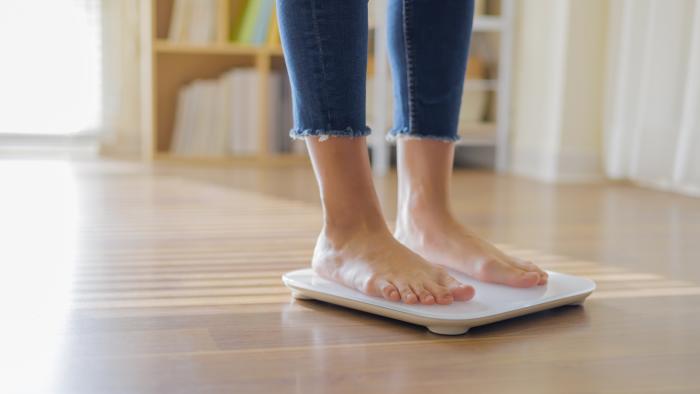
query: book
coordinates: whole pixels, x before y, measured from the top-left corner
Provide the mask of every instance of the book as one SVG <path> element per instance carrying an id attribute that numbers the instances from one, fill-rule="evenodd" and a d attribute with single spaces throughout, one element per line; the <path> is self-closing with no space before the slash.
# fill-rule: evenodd
<path id="1" fill-rule="evenodd" d="M 199 80 L 193 84 L 194 90 L 194 109 L 195 117 L 191 134 L 187 146 L 187 154 L 195 156 L 202 156 L 202 142 L 204 138 L 202 135 L 205 132 L 207 120 L 204 111 L 206 107 L 205 103 L 206 97 L 205 98 L 206 89 L 203 84 L 205 81 Z"/>
<path id="2" fill-rule="evenodd" d="M 261 10 L 262 2 L 264 0 L 249 0 L 243 15 L 240 31 L 237 37 L 236 41 L 242 43 L 251 43 L 253 38 L 256 23 Z"/>
<path id="3" fill-rule="evenodd" d="M 175 134 L 173 139 L 174 145 L 172 151 L 177 154 L 182 155 L 188 155 L 190 147 L 190 142 L 194 133 L 194 129 L 196 117 L 196 99 L 195 94 L 196 88 L 194 82 L 183 88 L 179 97 L 181 102 L 178 106 L 178 112 L 182 111 L 180 116 L 176 115 Z"/>
<path id="4" fill-rule="evenodd" d="M 279 45 L 279 29 L 275 9 L 275 0 L 240 0 L 229 3 L 231 7 L 229 14 L 231 25 L 229 35 L 232 42 L 254 45 Z M 217 38 L 218 16 L 218 0 L 173 0 L 171 15 L 168 33 L 168 40 L 175 42 L 187 42 L 201 45 L 216 42 Z"/>
<path id="5" fill-rule="evenodd" d="M 269 30 L 272 20 L 272 15 L 274 7 L 274 0 L 261 0 L 260 10 L 255 22 L 254 31 L 250 42 L 255 45 L 261 45 L 266 43 L 269 34 Z"/>
<path id="6" fill-rule="evenodd" d="M 216 149 L 212 146 L 216 138 L 217 126 L 216 109 L 219 104 L 218 99 L 218 92 L 220 84 L 217 80 L 207 80 L 202 82 L 202 100 L 201 104 L 202 108 L 199 112 L 203 118 L 202 125 L 202 129 L 197 131 L 200 138 L 198 156 L 215 156 Z"/>
<path id="7" fill-rule="evenodd" d="M 199 44 L 204 44 L 214 42 L 216 37 L 216 0 L 195 0 L 193 10 L 191 16 L 191 21 L 189 31 L 189 42 Z"/>
<path id="8" fill-rule="evenodd" d="M 246 96 L 246 75 L 245 70 L 237 69 L 231 71 L 228 77 L 227 85 L 231 95 L 230 114 L 228 129 L 229 141 L 229 152 L 235 154 L 245 154 L 247 150 L 246 134 L 246 130 L 250 113 L 250 101 Z"/>
<path id="9" fill-rule="evenodd" d="M 186 126 L 188 111 L 187 104 L 188 95 L 192 89 L 188 86 L 187 86 L 179 90 L 176 108 L 174 132 L 171 140 L 170 151 L 179 154 L 183 152 L 185 146 L 184 141 L 186 133 Z"/>
<path id="10" fill-rule="evenodd" d="M 281 44 L 279 28 L 278 20 L 276 11 L 276 7 L 273 7 L 269 32 L 267 39 L 268 46 L 275 47 L 279 47 Z"/>
<path id="11" fill-rule="evenodd" d="M 279 114 L 280 113 L 281 77 L 278 72 L 274 72 L 269 75 L 268 94 L 268 101 L 266 104 L 268 109 L 267 114 L 268 127 L 267 144 L 266 148 L 268 152 L 276 152 L 281 150 L 280 143 L 280 134 L 281 120 Z"/>
<path id="12" fill-rule="evenodd" d="M 216 41 L 217 19 L 217 0 L 174 0 L 172 9 L 168 34 L 168 40 L 176 42 L 188 42 L 198 44 L 204 44 Z"/>
<path id="13" fill-rule="evenodd" d="M 256 69 L 243 69 L 239 70 L 243 74 L 242 83 L 242 87 L 240 91 L 244 95 L 245 107 L 245 125 L 240 132 L 243 138 L 242 147 L 242 153 L 247 155 L 256 153 L 258 148 L 257 139 L 260 126 L 258 113 L 259 93 L 257 81 L 258 75 Z"/>
<path id="14" fill-rule="evenodd" d="M 235 154 L 244 155 L 254 154 L 258 152 L 258 138 L 260 131 L 260 119 L 258 115 L 259 96 L 258 85 L 258 74 L 256 70 L 252 69 L 237 69 L 232 72 L 229 88 L 232 93 L 231 100 L 231 115 L 229 131 L 229 138 L 230 152 Z"/>
<path id="15" fill-rule="evenodd" d="M 168 39 L 172 41 L 183 41 L 185 36 L 186 27 L 185 22 L 191 12 L 192 0 L 174 0 L 168 33 Z"/>
<path id="16" fill-rule="evenodd" d="M 231 5 L 230 16 L 231 20 L 230 33 L 230 41 L 235 42 L 239 41 L 243 18 L 243 17 L 248 6 L 249 0 L 241 0 L 239 1 L 234 1 Z"/>
<path id="17" fill-rule="evenodd" d="M 214 105 L 214 128 L 212 137 L 210 141 L 209 150 L 213 156 L 224 156 L 228 152 L 229 136 L 228 132 L 230 123 L 231 95 L 232 92 L 228 84 L 228 72 L 218 80 L 216 99 Z"/>
<path id="18" fill-rule="evenodd" d="M 178 93 L 173 137 L 170 150 L 177 155 L 205 157 L 223 156 L 227 154 L 249 155 L 258 153 L 261 148 L 267 152 L 303 151 L 303 143 L 291 143 L 287 133 L 292 126 L 292 97 L 288 79 L 286 73 L 274 71 L 270 75 L 267 94 L 270 100 L 263 104 L 267 106 L 267 146 L 260 147 L 261 120 L 259 116 L 260 95 L 257 70 L 250 68 L 235 68 L 221 75 L 218 79 L 196 80 L 182 87 Z"/>

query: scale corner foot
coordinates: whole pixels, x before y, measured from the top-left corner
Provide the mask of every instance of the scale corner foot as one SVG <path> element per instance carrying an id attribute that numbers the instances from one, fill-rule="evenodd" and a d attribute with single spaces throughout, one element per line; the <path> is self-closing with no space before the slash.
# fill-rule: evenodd
<path id="1" fill-rule="evenodd" d="M 312 298 L 305 295 L 299 292 L 295 291 L 292 292 L 292 297 L 297 300 L 311 300 Z"/>
<path id="2" fill-rule="evenodd" d="M 467 333 L 471 327 L 457 326 L 427 326 L 427 328 L 430 332 L 441 335 L 461 335 Z"/>

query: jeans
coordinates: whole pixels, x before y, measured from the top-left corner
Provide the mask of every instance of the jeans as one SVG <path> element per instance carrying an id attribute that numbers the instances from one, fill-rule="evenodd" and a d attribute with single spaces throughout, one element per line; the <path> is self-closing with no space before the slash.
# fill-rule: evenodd
<path id="1" fill-rule="evenodd" d="M 291 137 L 319 136 L 323 139 L 333 136 L 355 137 L 368 135 L 370 131 L 365 119 L 366 81 L 368 42 L 368 0 L 277 0 L 277 11 L 283 48 L 293 93 L 294 128 L 289 132 Z M 389 131 L 388 140 L 398 137 L 427 138 L 448 141 L 458 141 L 457 127 L 473 18 L 473 0 L 388 0 L 388 45 L 394 92 L 394 127 Z"/>

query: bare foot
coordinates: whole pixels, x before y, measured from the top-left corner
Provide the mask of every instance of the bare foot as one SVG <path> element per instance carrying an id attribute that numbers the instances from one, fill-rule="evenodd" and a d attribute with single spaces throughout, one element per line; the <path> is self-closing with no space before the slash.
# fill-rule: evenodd
<path id="1" fill-rule="evenodd" d="M 329 231 L 325 228 L 318 237 L 311 266 L 317 274 L 369 295 L 381 297 L 393 301 L 402 301 L 408 304 L 451 304 L 454 300 L 465 301 L 475 296 L 473 287 L 462 284 L 452 277 L 442 268 L 429 263 L 397 241 L 387 229 L 375 231 Z"/>
<path id="2" fill-rule="evenodd" d="M 428 215 L 425 219 L 417 218 L 415 214 L 408 218 L 398 218 L 395 233 L 396 239 L 430 262 L 457 270 L 485 282 L 498 283 L 516 287 L 529 287 L 546 284 L 548 277 L 547 273 L 531 262 L 507 255 L 488 242 L 480 238 L 475 234 L 464 227 L 448 215 Z"/>

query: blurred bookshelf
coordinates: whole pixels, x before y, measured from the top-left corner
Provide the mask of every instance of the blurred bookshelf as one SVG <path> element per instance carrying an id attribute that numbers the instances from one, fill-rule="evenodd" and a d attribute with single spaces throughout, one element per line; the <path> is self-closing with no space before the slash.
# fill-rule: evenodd
<path id="1" fill-rule="evenodd" d="M 149 35 L 142 37 L 143 67 L 147 87 L 143 93 L 149 127 L 145 127 L 146 146 L 150 158 L 170 161 L 212 163 L 251 163 L 282 164 L 308 161 L 303 150 L 280 150 L 270 142 L 272 138 L 285 139 L 288 131 L 270 124 L 274 117 L 271 111 L 280 111 L 279 106 L 270 106 L 271 102 L 278 101 L 278 97 L 272 97 L 270 85 L 285 74 L 283 54 L 278 37 L 272 0 L 150 0 L 143 8 L 145 18 L 150 24 Z M 232 149 L 223 149 L 214 153 L 206 150 L 186 152 L 177 149 L 181 105 L 182 91 L 193 85 L 221 80 L 235 70 L 247 70 L 246 76 L 253 77 L 245 88 L 232 89 L 238 96 L 238 103 L 246 106 L 244 110 L 256 126 L 244 131 L 250 134 L 243 153 Z M 262 33 L 263 40 L 243 40 L 236 37 L 243 28 L 250 7 L 257 7 L 251 20 L 265 23 Z M 215 127 L 209 120 L 207 126 L 195 128 L 191 131 L 204 133 Z M 219 141 L 229 147 L 232 134 Z M 230 102 L 224 109 L 234 108 Z M 199 22 L 206 26 L 199 29 Z"/>
<path id="2" fill-rule="evenodd" d="M 467 72 L 464 85 L 458 130 L 461 139 L 457 146 L 457 157 L 462 153 L 469 155 L 476 149 L 484 151 L 473 156 L 488 159 L 479 163 L 498 170 L 503 170 L 507 167 L 508 144 L 510 89 L 512 70 L 512 53 L 514 0 L 476 0 L 472 35 Z M 391 77 L 388 71 L 386 50 L 382 46 L 386 31 L 385 1 L 376 1 L 371 11 L 374 15 L 370 37 L 374 38 L 375 74 L 370 80 L 371 87 L 368 91 L 368 97 L 371 102 L 368 111 L 368 122 L 374 130 L 380 131 L 377 136 L 373 135 L 369 139 L 372 152 L 372 163 L 375 174 L 380 175 L 386 173 L 390 167 L 395 143 L 384 140 L 383 131 L 391 128 L 390 120 L 392 111 L 391 84 Z"/>
<path id="3" fill-rule="evenodd" d="M 308 160 L 302 141 L 289 142 L 288 131 L 291 120 L 291 98 L 280 98 L 279 91 L 270 88 L 287 79 L 284 58 L 276 26 L 273 0 L 150 0 L 142 4 L 144 19 L 151 26 L 142 38 L 144 91 L 145 145 L 149 157 L 158 160 L 211 163 L 252 163 L 273 164 L 302 163 Z M 509 97 L 512 0 L 478 0 L 463 99 L 463 112 L 460 116 L 460 146 L 495 148 L 494 166 L 499 169 L 507 142 L 506 107 Z M 202 82 L 222 81 L 239 71 L 254 79 L 254 84 L 232 89 L 238 95 L 243 94 L 244 116 L 252 117 L 243 132 L 248 134 L 244 149 L 235 149 L 236 131 L 226 129 L 227 135 L 221 140 L 229 148 L 215 151 L 182 151 L 181 133 L 183 92 Z M 385 173 L 389 166 L 391 144 L 384 139 L 391 115 L 391 90 L 384 37 L 386 33 L 385 18 L 386 0 L 370 1 L 370 49 L 368 67 L 368 124 L 374 129 L 369 141 L 376 173 Z M 259 9 L 257 23 L 266 23 L 262 30 L 248 21 L 249 30 L 258 32 L 258 40 L 242 39 L 246 16 L 252 3 L 261 8 L 273 6 L 265 15 Z M 199 16 L 207 15 L 208 27 L 200 29 L 196 17 L 189 21 L 190 32 L 183 30 L 183 7 L 201 7 L 190 12 Z M 202 127 L 183 128 L 201 132 L 214 127 L 214 122 Z M 235 115 L 236 102 L 227 104 Z M 280 100 L 288 104 L 279 105 Z"/>

